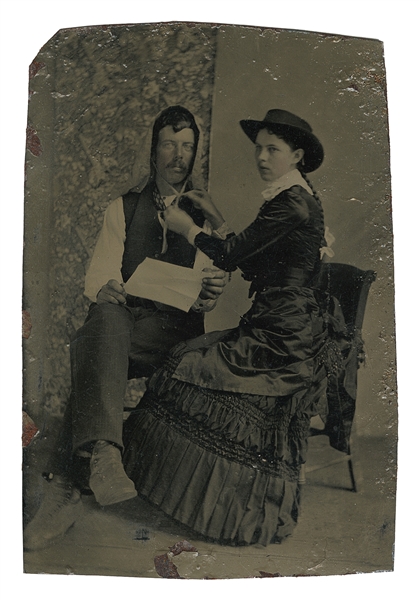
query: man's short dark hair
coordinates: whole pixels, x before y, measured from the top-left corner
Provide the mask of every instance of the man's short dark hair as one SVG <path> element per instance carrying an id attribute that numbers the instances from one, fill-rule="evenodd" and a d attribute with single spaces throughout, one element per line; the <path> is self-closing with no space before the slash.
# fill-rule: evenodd
<path id="1" fill-rule="evenodd" d="M 192 113 L 187 109 L 179 105 L 171 106 L 162 111 L 156 120 L 153 127 L 151 147 L 151 172 L 154 173 L 155 171 L 153 163 L 156 159 L 156 153 L 160 130 L 167 126 L 171 126 L 176 133 L 186 128 L 192 129 L 195 138 L 194 153 L 192 158 L 188 175 L 192 171 L 196 155 L 199 138 L 200 133 Z"/>

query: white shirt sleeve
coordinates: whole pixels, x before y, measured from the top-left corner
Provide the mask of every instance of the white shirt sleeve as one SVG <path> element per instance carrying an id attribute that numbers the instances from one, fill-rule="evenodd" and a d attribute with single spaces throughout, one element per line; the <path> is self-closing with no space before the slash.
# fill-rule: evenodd
<path id="1" fill-rule="evenodd" d="M 225 221 L 217 230 L 213 230 L 206 220 L 202 229 L 196 225 L 192 225 L 188 232 L 187 237 L 187 241 L 193 246 L 195 238 L 198 234 L 202 232 L 224 240 L 230 232 L 231 233 L 233 232 Z"/>
<path id="2" fill-rule="evenodd" d="M 194 245 L 194 241 L 196 236 L 200 233 L 207 233 L 208 235 L 212 235 L 211 234 L 198 226 L 194 224 L 190 228 L 187 234 L 187 240 L 193 247 Z"/>
<path id="3" fill-rule="evenodd" d="M 90 264 L 87 270 L 85 281 L 85 289 L 84 293 L 92 302 L 96 302 L 96 297 L 102 286 L 112 279 L 122 283 L 121 267 L 124 250 L 125 234 L 125 221 L 122 196 L 110 203 L 105 212 L 103 225 L 96 244 Z"/>

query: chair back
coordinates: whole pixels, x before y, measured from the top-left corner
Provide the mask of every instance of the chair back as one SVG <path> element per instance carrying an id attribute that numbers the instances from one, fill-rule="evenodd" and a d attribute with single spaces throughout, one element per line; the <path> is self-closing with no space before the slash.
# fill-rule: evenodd
<path id="1" fill-rule="evenodd" d="M 346 341 L 350 343 L 344 354 L 344 364 L 339 373 L 329 375 L 327 385 L 327 414 L 324 430 L 311 430 L 312 435 L 327 435 L 331 446 L 338 450 L 350 454 L 350 436 L 355 410 L 357 394 L 357 373 L 359 366 L 364 360 L 362 333 L 362 328 L 370 286 L 377 276 L 373 270 L 362 270 L 352 265 L 336 263 L 322 263 L 317 285 L 330 299 L 329 305 L 331 309 L 333 296 L 339 301 L 345 320 L 347 331 Z"/>
<path id="2" fill-rule="evenodd" d="M 319 288 L 326 292 L 329 297 L 335 297 L 339 302 L 341 306 L 348 332 L 349 339 L 353 339 L 356 334 L 361 332 L 369 290 L 371 285 L 376 278 L 376 273 L 371 270 L 363 270 L 351 265 L 339 263 L 322 263 L 319 278 Z"/>

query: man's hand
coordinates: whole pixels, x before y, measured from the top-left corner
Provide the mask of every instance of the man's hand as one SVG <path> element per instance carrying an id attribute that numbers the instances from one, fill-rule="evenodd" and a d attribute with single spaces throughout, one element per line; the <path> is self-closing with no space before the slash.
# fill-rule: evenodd
<path id="1" fill-rule="evenodd" d="M 219 269 L 205 268 L 203 271 L 209 274 L 202 279 L 202 288 L 199 297 L 203 299 L 217 299 L 222 293 L 224 288 L 227 283 L 227 275 L 224 271 Z"/>
<path id="2" fill-rule="evenodd" d="M 108 283 L 103 286 L 97 295 L 97 304 L 109 303 L 116 304 L 126 304 L 126 293 L 122 285 L 117 282 L 117 281 L 112 279 L 108 281 Z"/>

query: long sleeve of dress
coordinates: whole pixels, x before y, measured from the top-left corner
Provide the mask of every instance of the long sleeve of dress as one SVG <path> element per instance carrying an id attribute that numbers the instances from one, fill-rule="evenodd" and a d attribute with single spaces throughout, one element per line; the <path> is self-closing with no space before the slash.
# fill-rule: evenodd
<path id="1" fill-rule="evenodd" d="M 294 229 L 309 219 L 309 210 L 307 204 L 300 194 L 295 193 L 290 190 L 286 190 L 271 201 L 265 204 L 261 209 L 256 219 L 241 233 L 223 240 L 208 236 L 204 233 L 199 233 L 194 240 L 195 245 L 214 261 L 215 266 L 227 271 L 233 271 L 243 262 L 265 249 L 287 235 Z"/>

